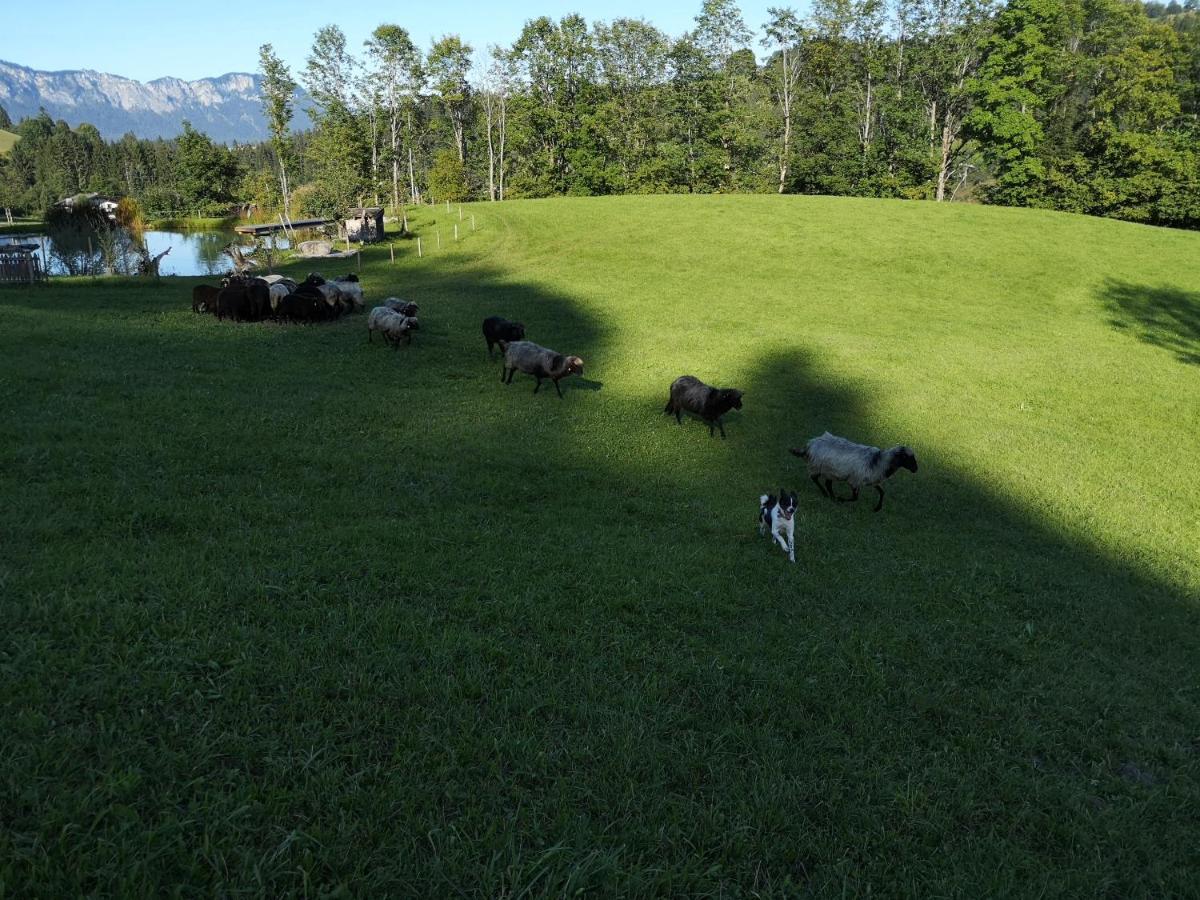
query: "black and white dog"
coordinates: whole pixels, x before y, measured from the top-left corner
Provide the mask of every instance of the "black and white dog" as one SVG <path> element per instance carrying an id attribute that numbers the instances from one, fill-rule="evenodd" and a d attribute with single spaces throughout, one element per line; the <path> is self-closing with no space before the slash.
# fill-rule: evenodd
<path id="1" fill-rule="evenodd" d="M 797 495 L 781 489 L 778 499 L 772 495 L 760 495 L 759 531 L 760 535 L 770 535 L 788 555 L 789 561 L 795 563 L 794 544 L 794 516 L 797 505 Z"/>

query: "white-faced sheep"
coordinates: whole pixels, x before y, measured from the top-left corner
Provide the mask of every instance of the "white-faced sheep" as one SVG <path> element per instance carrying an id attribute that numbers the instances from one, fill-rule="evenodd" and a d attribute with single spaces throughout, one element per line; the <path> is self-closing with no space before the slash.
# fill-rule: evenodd
<path id="1" fill-rule="evenodd" d="M 370 343 L 373 339 L 373 333 L 378 330 L 388 342 L 392 344 L 394 350 L 398 348 L 399 342 L 402 338 L 411 343 L 411 332 L 419 329 L 419 323 L 416 318 L 403 315 L 380 305 L 372 309 L 368 319 L 368 339 Z"/>
<path id="2" fill-rule="evenodd" d="M 537 393 L 543 380 L 548 378 L 553 382 L 559 397 L 563 397 L 559 384 L 560 380 L 570 374 L 583 374 L 583 360 L 576 356 L 566 356 L 528 341 L 514 341 L 503 346 L 505 356 L 501 379 L 502 383 L 511 384 L 514 373 L 519 370 L 538 379 L 533 393 Z"/>
<path id="3" fill-rule="evenodd" d="M 902 445 L 885 450 L 853 442 L 825 431 L 821 436 L 809 440 L 804 448 L 790 449 L 793 455 L 806 459 L 811 480 L 831 499 L 846 502 L 857 501 L 861 487 L 874 486 L 880 496 L 874 512 L 882 510 L 884 495 L 881 483 L 892 476 L 898 469 L 903 468 L 915 473 L 918 469 L 916 457 L 911 449 Z M 835 481 L 849 483 L 853 493 L 849 498 L 838 497 L 832 488 Z"/>

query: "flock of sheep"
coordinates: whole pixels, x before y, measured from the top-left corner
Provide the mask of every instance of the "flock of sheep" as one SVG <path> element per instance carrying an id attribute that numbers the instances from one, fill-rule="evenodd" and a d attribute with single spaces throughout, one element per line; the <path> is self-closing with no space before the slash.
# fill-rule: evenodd
<path id="1" fill-rule="evenodd" d="M 239 321 L 276 320 L 298 322 L 328 321 L 364 309 L 364 295 L 358 279 L 353 273 L 328 282 L 315 272 L 299 283 L 278 275 L 261 277 L 229 276 L 219 288 L 201 285 L 193 290 L 193 310 Z M 916 455 L 906 445 L 883 449 L 856 443 L 826 432 L 789 452 L 806 460 L 809 477 L 827 498 L 843 502 L 858 501 L 861 489 L 874 486 L 879 496 L 875 511 L 882 510 L 884 495 L 882 484 L 901 468 L 917 472 Z M 525 339 L 525 325 L 492 315 L 481 323 L 490 358 L 498 345 L 504 355 L 501 382 L 510 385 L 516 371 L 536 378 L 535 395 L 545 380 L 551 380 L 560 399 L 563 395 L 558 382 L 570 375 L 583 373 L 584 363 L 580 357 L 561 354 Z M 724 414 L 742 408 L 743 391 L 733 388 L 716 388 L 686 374 L 672 383 L 664 413 L 673 414 L 681 426 L 685 412 L 707 423 L 711 438 L 717 430 L 725 439 Z M 395 350 L 401 342 L 411 343 L 413 331 L 419 330 L 418 304 L 391 297 L 372 309 L 367 320 L 369 342 L 377 331 Z M 845 482 L 851 489 L 851 497 L 838 496 L 833 483 Z"/>
<path id="2" fill-rule="evenodd" d="M 219 319 L 229 318 L 241 322 L 254 322 L 266 320 L 301 322 L 329 321 L 364 308 L 363 292 L 356 275 L 350 274 L 329 282 L 314 272 L 300 283 L 280 275 L 257 276 L 232 275 L 224 279 L 220 287 L 200 285 L 193 289 L 192 312 L 213 314 Z"/>

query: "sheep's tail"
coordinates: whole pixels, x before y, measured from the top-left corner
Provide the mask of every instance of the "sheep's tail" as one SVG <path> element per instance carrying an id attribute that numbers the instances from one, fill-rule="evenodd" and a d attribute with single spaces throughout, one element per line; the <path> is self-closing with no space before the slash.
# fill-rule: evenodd
<path id="1" fill-rule="evenodd" d="M 808 458 L 808 449 L 807 445 L 802 448 L 791 448 L 789 452 L 794 455 L 801 458 Z"/>

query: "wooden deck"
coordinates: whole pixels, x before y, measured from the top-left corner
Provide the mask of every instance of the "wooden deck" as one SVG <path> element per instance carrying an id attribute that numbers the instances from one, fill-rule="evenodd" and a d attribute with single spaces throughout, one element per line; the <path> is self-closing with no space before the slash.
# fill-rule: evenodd
<path id="1" fill-rule="evenodd" d="M 329 219 L 290 220 L 286 228 L 281 222 L 249 225 L 237 225 L 234 229 L 236 233 L 260 236 L 287 230 L 312 228 L 330 224 L 336 220 Z"/>

